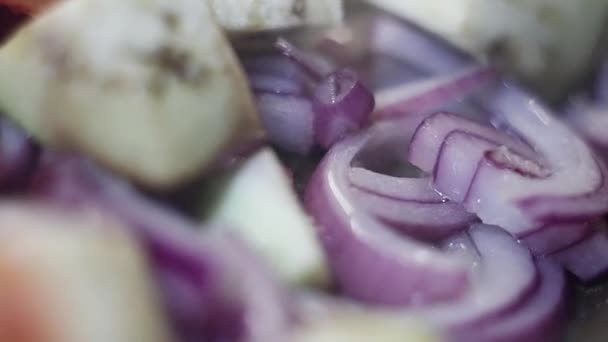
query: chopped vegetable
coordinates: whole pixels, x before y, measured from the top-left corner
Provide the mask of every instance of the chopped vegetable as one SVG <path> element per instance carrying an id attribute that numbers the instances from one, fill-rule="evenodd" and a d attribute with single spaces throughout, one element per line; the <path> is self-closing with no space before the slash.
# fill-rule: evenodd
<path id="1" fill-rule="evenodd" d="M 370 91 L 360 80 L 357 74 L 349 69 L 330 70 L 331 66 L 321 65 L 322 61 L 318 61 L 283 39 L 279 39 L 276 44 L 282 55 L 276 55 L 245 57 L 245 67 L 249 76 L 252 89 L 255 93 L 257 108 L 270 140 L 282 149 L 291 152 L 306 155 L 317 145 L 326 149 L 348 135 L 358 131 L 367 125 L 369 117 L 375 105 L 374 97 Z"/>
<path id="2" fill-rule="evenodd" d="M 214 223 L 222 230 L 234 231 L 253 245 L 257 250 L 284 280 L 295 284 L 324 285 L 328 280 L 324 256 L 319 246 L 312 221 L 301 207 L 290 182 L 278 159 L 271 150 L 264 149 L 247 160 L 236 173 L 223 182 L 227 183 L 219 191 L 219 196 L 213 199 L 211 211 L 205 216 L 209 222 Z"/>
<path id="3" fill-rule="evenodd" d="M 329 25 L 339 23 L 343 16 L 343 0 L 208 0 L 210 5 L 222 27 L 232 32 L 247 32 L 265 30 L 282 29 L 294 26 L 309 25 Z"/>
<path id="4" fill-rule="evenodd" d="M 213 20 L 207 6 L 199 0 L 180 0 L 169 2 L 161 0 L 108 0 L 65 1 L 36 18 L 9 41 L 0 51 L 0 101 L 6 113 L 38 139 L 47 144 L 83 151 L 110 168 L 150 187 L 163 188 L 175 187 L 197 176 L 227 145 L 240 143 L 258 134 L 255 108 L 244 77 L 228 43 Z M 22 93 L 29 94 L 28 101 L 23 101 Z"/>

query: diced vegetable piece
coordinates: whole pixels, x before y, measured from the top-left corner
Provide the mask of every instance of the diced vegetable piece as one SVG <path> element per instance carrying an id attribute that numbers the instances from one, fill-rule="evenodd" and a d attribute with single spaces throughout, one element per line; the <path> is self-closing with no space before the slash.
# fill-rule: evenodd
<path id="1" fill-rule="evenodd" d="M 266 149 L 259 152 L 249 160 L 232 176 L 226 181 L 209 215 L 210 221 L 217 224 L 220 229 L 231 229 L 237 231 L 243 238 L 251 243 L 268 261 L 283 278 L 293 283 L 322 285 L 326 282 L 327 272 L 324 257 L 318 241 L 312 221 L 306 214 L 300 204 L 289 180 L 278 159 L 271 150 Z"/>
<path id="2" fill-rule="evenodd" d="M 207 0 L 215 14 L 218 22 L 224 28 L 230 31 L 253 31 L 279 29 L 302 25 L 326 25 L 340 22 L 343 16 L 343 7 L 342 0 Z M 0 4 L 9 7 L 13 10 L 29 14 L 36 14 L 48 6 L 60 0 L 0 0 Z"/>
<path id="3" fill-rule="evenodd" d="M 34 136 L 46 143 L 78 150 L 92 156 L 106 166 L 148 186 L 159 188 L 172 187 L 193 178 L 227 146 L 241 142 L 259 133 L 254 104 L 245 78 L 227 41 L 217 26 L 207 5 L 200 0 L 81 0 L 64 2 L 42 14 L 13 37 L 0 51 L 0 101 L 4 111 Z"/>
<path id="4" fill-rule="evenodd" d="M 0 315 L 0 340 L 18 342 L 168 342 L 173 340 L 151 281 L 145 260 L 137 243 L 113 222 L 102 216 L 91 212 L 69 213 L 31 204 L 3 202 L 0 206 Z"/>

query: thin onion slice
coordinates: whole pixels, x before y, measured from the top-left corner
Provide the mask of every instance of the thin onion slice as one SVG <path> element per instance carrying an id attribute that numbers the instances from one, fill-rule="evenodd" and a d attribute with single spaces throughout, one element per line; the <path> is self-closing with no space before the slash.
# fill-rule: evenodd
<path id="1" fill-rule="evenodd" d="M 304 155 L 310 152 L 314 143 L 314 127 L 315 115 L 311 101 L 304 97 L 296 96 L 288 96 L 266 93 L 256 95 L 256 105 L 261 117 L 261 120 L 268 134 L 270 140 L 275 144 L 288 151 Z"/>
<path id="2" fill-rule="evenodd" d="M 371 214 L 386 224 L 397 229 L 397 231 L 403 232 L 414 238 L 431 241 L 435 241 L 442 238 L 459 231 L 475 220 L 474 216 L 464 210 L 460 204 L 452 202 L 447 203 L 444 201 L 426 203 L 422 202 L 397 200 L 393 198 L 387 197 L 357 189 L 352 189 L 353 200 L 363 207 Z"/>
<path id="3" fill-rule="evenodd" d="M 373 110 L 375 103 L 373 94 L 361 83 L 358 77 L 353 71 L 346 69 L 340 69 L 326 76 L 317 86 L 314 97 L 313 106 L 315 113 L 315 131 L 317 143 L 323 147 L 328 148 L 336 142 L 342 139 L 347 135 L 359 130 L 367 123 L 369 115 Z"/>
<path id="4" fill-rule="evenodd" d="M 593 152 L 584 141 L 561 122 L 554 118 L 549 110 L 528 94 L 512 86 L 501 86 L 488 101 L 488 107 L 499 118 L 533 146 L 544 159 L 549 171 L 549 175 L 543 174 L 539 177 L 529 176 L 537 171 L 536 167 L 527 160 L 502 152 L 487 154 L 481 161 L 465 203 L 466 208 L 477 214 L 485 222 L 497 224 L 516 234 L 549 222 L 566 222 L 581 221 L 608 212 L 608 183 L 604 180 L 608 174 L 605 165 L 597 159 Z"/>
<path id="5" fill-rule="evenodd" d="M 501 319 L 485 325 L 478 326 L 472 329 L 465 330 L 453 335 L 452 340 L 462 342 L 476 341 L 481 342 L 510 342 L 514 341 L 545 342 L 560 341 L 561 324 L 565 315 L 565 305 L 566 284 L 563 272 L 556 264 L 547 260 L 538 260 L 537 265 L 539 272 L 540 283 L 538 288 L 532 296 L 516 310 Z"/>
<path id="6" fill-rule="evenodd" d="M 451 258 L 428 246 L 404 236 L 398 236 L 389 228 L 367 214 L 366 210 L 352 200 L 348 176 L 351 162 L 369 140 L 369 134 L 362 133 L 337 144 L 330 150 L 315 172 L 307 187 L 305 195 L 305 205 L 317 223 L 320 236 L 328 257 L 331 269 L 340 289 L 353 298 L 373 303 L 395 305 L 430 302 L 455 298 L 461 295 L 468 286 L 468 270 L 461 260 Z"/>
<path id="7" fill-rule="evenodd" d="M 354 187 L 367 192 L 402 201 L 408 201 L 422 203 L 436 203 L 445 202 L 444 198 L 436 192 L 431 190 L 429 179 L 426 177 L 414 178 L 416 177 L 403 177 L 393 176 L 373 171 L 359 166 L 354 166 L 349 173 L 349 179 Z"/>
<path id="8" fill-rule="evenodd" d="M 374 97 L 370 90 L 362 84 L 357 74 L 349 69 L 341 69 L 333 70 L 330 65 L 323 64 L 321 58 L 299 49 L 283 38 L 279 38 L 276 46 L 282 55 L 272 56 L 243 57 L 243 63 L 248 74 L 250 85 L 256 96 L 256 105 L 263 124 L 271 141 L 284 150 L 302 155 L 307 155 L 316 144 L 326 149 L 336 142 L 364 127 L 374 107 Z"/>
<path id="9" fill-rule="evenodd" d="M 476 220 L 475 216 L 466 212 L 458 203 L 450 202 L 431 188 L 431 178 L 407 162 L 407 153 L 408 145 L 418 123 L 418 118 L 413 116 L 396 121 L 389 121 L 378 123 L 370 129 L 370 137 L 365 146 L 354 161 L 357 166 L 350 168 L 348 176 L 352 186 L 351 192 L 353 200 L 362 206 L 372 215 L 389 225 L 413 237 L 431 241 L 446 237 L 450 234 L 466 228 Z M 381 168 L 392 163 L 397 170 L 385 170 L 404 174 L 393 176 L 370 170 L 369 168 Z"/>
<path id="10" fill-rule="evenodd" d="M 458 131 L 482 138 L 497 145 L 506 146 L 519 153 L 529 156 L 534 156 L 533 152 L 526 144 L 515 139 L 505 133 L 497 131 L 494 128 L 453 113 L 443 112 L 438 112 L 425 119 L 416 131 L 409 149 L 409 161 L 426 172 L 432 172 L 439 161 L 439 156 L 445 140 L 453 131 Z"/>
<path id="11" fill-rule="evenodd" d="M 410 146 L 410 161 L 425 171 L 434 170 L 434 184 L 438 191 L 455 201 L 462 202 L 469 211 L 478 215 L 483 222 L 503 227 L 516 236 L 526 235 L 550 223 L 582 222 L 608 211 L 608 184 L 603 180 L 607 174 L 605 165 L 599 161 L 586 144 L 566 126 L 557 120 L 531 96 L 518 89 L 508 86 L 499 86 L 485 101 L 485 105 L 494 116 L 493 121 L 511 129 L 511 134 L 503 133 L 491 127 L 450 114 L 438 113 L 425 120 L 417 130 Z"/>
<path id="12" fill-rule="evenodd" d="M 434 170 L 434 186 L 445 196 L 455 201 L 462 202 L 465 198 L 471 183 L 474 177 L 478 162 L 483 156 L 486 151 L 494 149 L 498 146 L 495 142 L 484 139 L 485 138 L 463 131 L 457 130 L 449 133 L 443 142 L 439 152 L 438 160 Z"/>
<path id="13" fill-rule="evenodd" d="M 420 80 L 402 83 L 397 86 L 384 89 L 376 92 L 377 109 L 374 114 L 374 118 L 381 119 L 396 118 L 417 113 L 426 113 L 447 109 L 465 99 L 470 101 L 469 97 L 481 93 L 496 76 L 494 69 L 488 66 L 475 66 L 445 74 L 427 77 Z M 472 112 L 479 112 L 481 108 L 475 108 Z"/>
<path id="14" fill-rule="evenodd" d="M 536 266 L 532 257 L 525 247 L 519 244 L 508 234 L 499 228 L 485 225 L 475 225 L 468 231 L 470 243 L 462 243 L 461 239 L 456 247 L 461 249 L 457 252 L 466 254 L 473 261 L 472 266 L 474 275 L 471 287 L 464 296 L 452 302 L 448 302 L 432 305 L 419 309 L 422 315 L 449 332 L 456 332 L 473 329 L 484 324 L 500 320 L 514 310 L 533 294 L 538 280 Z"/>

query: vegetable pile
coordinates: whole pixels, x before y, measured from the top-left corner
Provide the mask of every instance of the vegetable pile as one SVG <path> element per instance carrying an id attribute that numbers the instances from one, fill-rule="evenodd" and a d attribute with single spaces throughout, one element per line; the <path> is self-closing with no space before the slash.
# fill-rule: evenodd
<path id="1" fill-rule="evenodd" d="M 341 27 L 258 34 L 243 46 L 243 37 L 225 37 L 206 5 L 197 0 L 143 0 L 67 0 L 42 11 L 43 2 L 1 3 L 34 16 L 30 19 L 3 12 L 20 24 L 0 50 L 0 107 L 5 113 L 0 119 L 0 244 L 0 298 L 17 298 L 0 305 L 0 315 L 9 317 L 7 330 L 0 321 L 0 341 L 208 341 L 241 342 L 407 341 L 528 342 L 560 340 L 567 317 L 567 271 L 584 283 L 596 280 L 608 271 L 608 164 L 608 63 L 600 70 L 591 91 L 573 96 L 566 108 L 552 108 L 492 65 L 473 58 L 419 27 L 378 11 L 349 16 Z M 113 27 L 126 28 L 134 21 L 155 33 L 145 36 L 134 31 L 113 42 Z M 93 19 L 80 32 L 68 31 L 87 16 Z M 18 95 L 30 88 L 32 100 Z M 196 15 L 205 16 L 210 22 L 198 22 Z M 49 269 L 37 272 L 38 263 Z M 75 320 L 48 318 L 55 315 Z"/>

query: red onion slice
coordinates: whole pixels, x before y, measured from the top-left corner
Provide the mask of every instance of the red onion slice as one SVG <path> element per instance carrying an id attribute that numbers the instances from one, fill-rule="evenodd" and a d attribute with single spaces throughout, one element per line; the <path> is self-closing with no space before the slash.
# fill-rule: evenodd
<path id="1" fill-rule="evenodd" d="M 412 177 L 402 177 L 392 176 L 376 172 L 360 167 L 353 167 L 349 172 L 349 179 L 354 187 L 368 192 L 401 201 L 436 203 L 445 202 L 445 199 L 431 188 L 429 178 L 422 175 L 418 178 Z"/>
<path id="2" fill-rule="evenodd" d="M 474 329 L 478 326 L 502 319 L 529 298 L 536 286 L 538 278 L 535 264 L 530 254 L 525 247 L 519 244 L 508 234 L 499 228 L 483 225 L 475 225 L 468 232 L 472 241 L 469 245 L 458 243 L 461 248 L 460 253 L 468 254 L 474 261 L 472 265 L 473 271 L 472 286 L 463 297 L 451 302 L 431 305 L 420 309 L 420 313 L 436 324 L 452 332 Z"/>
<path id="3" fill-rule="evenodd" d="M 475 67 L 430 77 L 415 81 L 401 83 L 397 86 L 381 90 L 376 93 L 377 108 L 374 117 L 378 119 L 395 118 L 422 112 L 427 113 L 444 109 L 483 90 L 496 76 L 493 68 L 485 66 L 475 66 Z"/>
<path id="4" fill-rule="evenodd" d="M 452 113 L 444 112 L 438 112 L 425 119 L 416 131 L 409 148 L 409 161 L 426 172 L 432 172 L 439 161 L 439 154 L 446 138 L 454 131 L 459 131 L 483 138 L 497 145 L 501 145 L 506 146 L 522 154 L 530 156 L 534 155 L 530 148 L 525 144 L 504 133 L 498 131 L 493 128 Z"/>
<path id="5" fill-rule="evenodd" d="M 406 153 L 409 141 L 416 127 L 418 120 L 415 116 L 397 121 L 379 123 L 370 129 L 369 139 L 366 145 L 355 160 L 358 166 L 350 169 L 348 176 L 352 186 L 352 193 L 353 199 L 370 213 L 385 223 L 414 237 L 427 240 L 434 240 L 445 237 L 451 233 L 467 228 L 470 224 L 476 220 L 475 216 L 465 211 L 459 204 L 449 201 L 432 189 L 430 176 L 417 170 L 408 170 L 404 176 L 391 176 L 363 168 L 369 166 L 382 167 L 377 164 L 391 164 L 391 153 L 396 155 L 398 167 L 413 167 L 406 161 L 407 157 Z"/>
<path id="6" fill-rule="evenodd" d="M 431 202 L 402 201 L 354 188 L 352 191 L 353 200 L 377 218 L 389 225 L 396 228 L 414 238 L 433 241 L 443 238 L 466 227 L 475 220 L 474 216 L 464 211 L 460 204 L 452 202 L 446 203 L 445 201 Z"/>
<path id="7" fill-rule="evenodd" d="M 326 148 L 350 134 L 359 130 L 367 124 L 368 118 L 374 107 L 374 96 L 361 82 L 357 74 L 348 69 L 333 70 L 329 65 L 321 65 L 320 58 L 297 48 L 281 37 L 277 42 L 276 46 L 283 56 L 243 57 L 252 90 L 256 93 L 256 104 L 263 124 L 271 141 L 286 151 L 305 155 L 316 145 Z"/>
<path id="8" fill-rule="evenodd" d="M 438 162 L 435 167 L 433 178 L 434 178 L 434 186 L 445 196 L 455 201 L 462 202 L 465 198 L 475 173 L 478 161 L 482 158 L 485 152 L 497 147 L 497 143 L 485 139 L 479 136 L 457 130 L 450 132 L 443 142 L 439 152 Z"/>
<path id="9" fill-rule="evenodd" d="M 548 260 L 538 260 L 538 264 L 540 282 L 539 287 L 533 295 L 518 309 L 514 311 L 507 316 L 488 324 L 465 330 L 453 336 L 452 340 L 466 342 L 474 341 L 479 342 L 510 342 L 514 341 L 527 342 L 546 342 L 559 341 L 562 328 L 560 324 L 565 315 L 564 297 L 566 293 L 566 284 L 563 272 L 558 266 Z"/>
<path id="10" fill-rule="evenodd" d="M 514 131 L 517 135 L 508 135 L 492 128 L 451 114 L 438 113 L 426 119 L 417 130 L 410 146 L 410 161 L 425 171 L 434 170 L 434 184 L 438 190 L 452 200 L 461 201 L 470 212 L 475 213 L 486 223 L 499 225 L 517 236 L 525 235 L 549 223 L 570 222 L 580 222 L 608 211 L 608 185 L 604 181 L 606 167 L 597 161 L 589 147 L 576 135 L 556 119 L 532 97 L 514 88 L 500 86 L 486 101 L 486 105 L 500 123 Z M 533 151 L 522 140 L 529 142 L 537 151 Z M 454 131 L 463 131 L 449 138 Z M 463 154 L 467 156 L 467 160 L 462 159 Z M 492 144 L 498 146 L 490 149 Z"/>
<path id="11" fill-rule="evenodd" d="M 550 174 L 533 175 L 537 168 L 527 160 L 498 150 L 485 156 L 480 163 L 464 206 L 476 213 L 484 222 L 498 224 L 516 235 L 548 222 L 579 221 L 599 215 L 608 211 L 608 184 L 604 181 L 607 174 L 605 165 L 598 160 L 585 142 L 562 123 L 555 119 L 550 112 L 535 99 L 523 92 L 512 87 L 501 87 L 488 102 L 488 107 L 504 122 L 532 145 L 546 160 Z"/>
<path id="12" fill-rule="evenodd" d="M 256 105 L 261 116 L 261 120 L 268 134 L 270 140 L 275 144 L 288 151 L 304 155 L 308 153 L 312 148 L 314 143 L 314 124 L 315 116 L 312 104 L 309 100 L 303 97 L 295 96 L 287 96 L 264 93 L 256 95 Z"/>
<path id="13" fill-rule="evenodd" d="M 323 147 L 328 148 L 336 142 L 342 139 L 347 135 L 360 130 L 367 122 L 369 116 L 373 109 L 375 104 L 373 95 L 360 81 L 357 75 L 353 72 L 347 69 L 340 69 L 328 75 L 318 84 L 316 89 L 313 103 L 313 107 L 315 114 L 315 131 L 317 143 Z"/>
<path id="14" fill-rule="evenodd" d="M 334 145 L 315 172 L 306 190 L 305 197 L 306 206 L 318 225 L 319 234 L 329 259 L 330 266 L 336 281 L 343 292 L 351 297 L 372 303 L 393 305 L 430 302 L 458 297 L 468 287 L 468 272 L 462 260 L 451 258 L 430 247 L 403 236 L 398 236 L 390 229 L 368 215 L 365 210 L 352 200 L 348 180 L 348 174 L 351 162 L 368 141 L 369 134 L 360 134 Z"/>
<path id="15" fill-rule="evenodd" d="M 569 248 L 552 255 L 553 260 L 554 259 L 581 280 L 587 282 L 591 281 L 604 274 L 608 271 L 608 239 L 606 223 L 602 221 L 598 225 L 592 235 Z"/>

